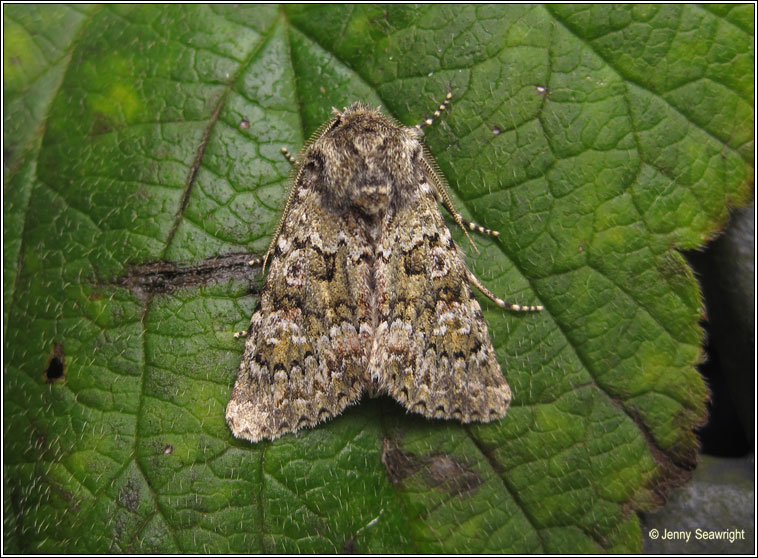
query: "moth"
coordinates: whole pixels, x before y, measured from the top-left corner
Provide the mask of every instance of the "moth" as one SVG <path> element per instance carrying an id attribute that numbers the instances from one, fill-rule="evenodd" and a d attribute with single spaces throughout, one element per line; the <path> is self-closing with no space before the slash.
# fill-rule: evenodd
<path id="1" fill-rule="evenodd" d="M 497 360 L 480 306 L 472 291 L 472 285 L 501 307 L 519 311 L 541 310 L 542 306 L 523 306 L 499 300 L 469 271 L 438 207 L 441 202 L 461 228 L 496 234 L 462 218 L 453 208 L 442 173 L 423 142 L 423 126 L 431 124 L 449 104 L 450 94 L 425 123 L 409 128 L 360 102 L 335 113 L 309 140 L 294 163 L 294 183 L 262 266 L 270 259 L 270 269 L 250 323 L 243 356 L 233 393 L 226 409 L 226 420 L 235 437 L 257 442 L 318 424 L 358 402 L 364 392 L 389 395 L 410 411 L 427 417 L 487 422 L 504 417 L 512 396 Z"/>

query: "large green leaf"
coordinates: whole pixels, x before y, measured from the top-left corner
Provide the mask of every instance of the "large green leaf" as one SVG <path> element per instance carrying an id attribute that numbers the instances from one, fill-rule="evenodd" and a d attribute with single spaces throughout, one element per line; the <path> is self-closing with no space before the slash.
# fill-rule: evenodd
<path id="1" fill-rule="evenodd" d="M 696 281 L 676 249 L 698 247 L 725 224 L 729 207 L 748 199 L 753 169 L 753 6 L 292 6 L 45 6 L 5 5 L 4 497 L 6 551 L 41 552 L 550 552 L 638 551 L 641 541 L 636 510 L 652 510 L 670 484 L 685 480 L 697 457 L 693 428 L 705 420 L 706 388 L 694 368 L 701 354 L 701 303 Z M 463 214 L 501 232 L 500 239 L 476 238 L 482 254 L 469 253 L 470 266 L 491 290 L 516 302 L 545 304 L 541 314 L 515 315 L 482 301 L 499 358 L 515 396 L 508 417 L 493 424 L 468 426 L 409 415 L 388 397 L 370 398 L 317 428 L 256 445 L 232 438 L 223 417 L 243 348 L 231 332 L 245 328 L 256 299 L 238 253 L 262 253 L 276 225 L 289 170 L 279 147 L 296 148 L 337 107 L 361 99 L 412 125 L 429 113 L 450 88 L 453 108 L 426 135 Z"/>

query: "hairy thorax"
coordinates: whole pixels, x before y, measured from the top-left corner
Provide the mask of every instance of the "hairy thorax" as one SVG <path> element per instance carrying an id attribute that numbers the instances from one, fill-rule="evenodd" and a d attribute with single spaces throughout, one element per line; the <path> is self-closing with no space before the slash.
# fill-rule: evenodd
<path id="1" fill-rule="evenodd" d="M 403 204 L 417 189 L 424 177 L 418 170 L 417 160 L 422 154 L 422 147 L 413 130 L 396 126 L 381 114 L 368 108 L 364 110 L 355 109 L 336 118 L 331 128 L 306 150 L 303 165 L 303 180 L 321 194 L 327 206 L 338 212 L 353 211 L 364 215 L 370 221 L 382 218 L 390 208 Z"/>

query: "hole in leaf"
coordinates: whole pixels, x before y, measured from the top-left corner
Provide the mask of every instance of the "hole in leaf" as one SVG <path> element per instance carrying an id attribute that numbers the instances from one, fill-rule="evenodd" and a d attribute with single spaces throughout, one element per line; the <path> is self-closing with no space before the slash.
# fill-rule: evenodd
<path id="1" fill-rule="evenodd" d="M 52 383 L 62 381 L 65 377 L 65 364 L 64 349 L 61 343 L 56 342 L 49 358 L 45 373 L 45 378 L 47 383 Z"/>

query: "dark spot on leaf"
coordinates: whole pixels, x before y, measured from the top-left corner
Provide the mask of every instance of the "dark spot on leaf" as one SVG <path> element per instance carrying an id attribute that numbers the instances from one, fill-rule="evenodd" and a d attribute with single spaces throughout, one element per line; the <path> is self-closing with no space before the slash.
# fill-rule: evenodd
<path id="1" fill-rule="evenodd" d="M 383 448 L 381 460 L 390 479 L 393 484 L 398 484 L 408 477 L 416 473 L 423 467 L 423 463 L 417 456 L 403 451 L 396 447 L 391 439 L 385 438 L 383 441 Z"/>
<path id="2" fill-rule="evenodd" d="M 127 523 L 126 518 L 122 513 L 116 516 L 114 525 L 113 536 L 113 543 L 119 544 L 123 537 L 127 527 Z"/>
<path id="3" fill-rule="evenodd" d="M 382 461 L 390 479 L 393 484 L 399 484 L 409 477 L 419 473 L 421 479 L 428 487 L 441 490 L 455 496 L 460 496 L 471 492 L 478 488 L 483 482 L 480 475 L 455 457 L 448 454 L 436 454 L 429 456 L 419 456 L 401 450 L 389 439 L 385 438 L 383 444 Z"/>
<path id="4" fill-rule="evenodd" d="M 127 482 L 126 486 L 123 487 L 119 493 L 118 498 L 118 503 L 130 511 L 135 512 L 139 506 L 140 500 L 139 489 L 134 480 L 130 478 Z"/>
<path id="5" fill-rule="evenodd" d="M 45 372 L 45 378 L 47 383 L 54 383 L 65 379 L 65 358 L 63 344 L 56 342 L 49 358 Z"/>
<path id="6" fill-rule="evenodd" d="M 355 554 L 358 552 L 357 551 L 354 539 L 349 539 L 347 540 L 346 540 L 343 546 L 342 553 L 345 554 Z"/>
<path id="7" fill-rule="evenodd" d="M 48 485 L 56 495 L 66 502 L 66 510 L 72 513 L 76 513 L 80 508 L 80 503 L 75 497 L 74 493 L 61 486 L 52 483 Z"/>
<path id="8" fill-rule="evenodd" d="M 247 280 L 251 283 L 251 287 L 255 286 L 254 279 L 259 274 L 258 267 L 249 265 L 249 261 L 253 259 L 253 255 L 246 253 L 232 253 L 204 259 L 201 263 L 194 265 L 184 265 L 160 261 L 143 264 L 130 267 L 128 273 L 117 278 L 114 283 L 119 286 L 127 288 L 139 296 L 150 294 L 164 294 L 171 293 L 178 289 L 187 289 L 208 284 L 212 282 L 220 282 L 236 280 Z"/>
<path id="9" fill-rule="evenodd" d="M 478 473 L 467 467 L 454 457 L 448 454 L 438 454 L 430 457 L 425 460 L 427 466 L 424 470 L 424 476 L 430 486 L 442 489 L 451 494 L 456 495 L 460 495 L 468 493 L 479 487 L 482 483 L 482 479 Z"/>
<path id="10" fill-rule="evenodd" d="M 90 135 L 95 136 L 105 134 L 111 131 L 113 128 L 112 124 L 106 116 L 101 113 L 96 112 L 90 129 Z"/>

